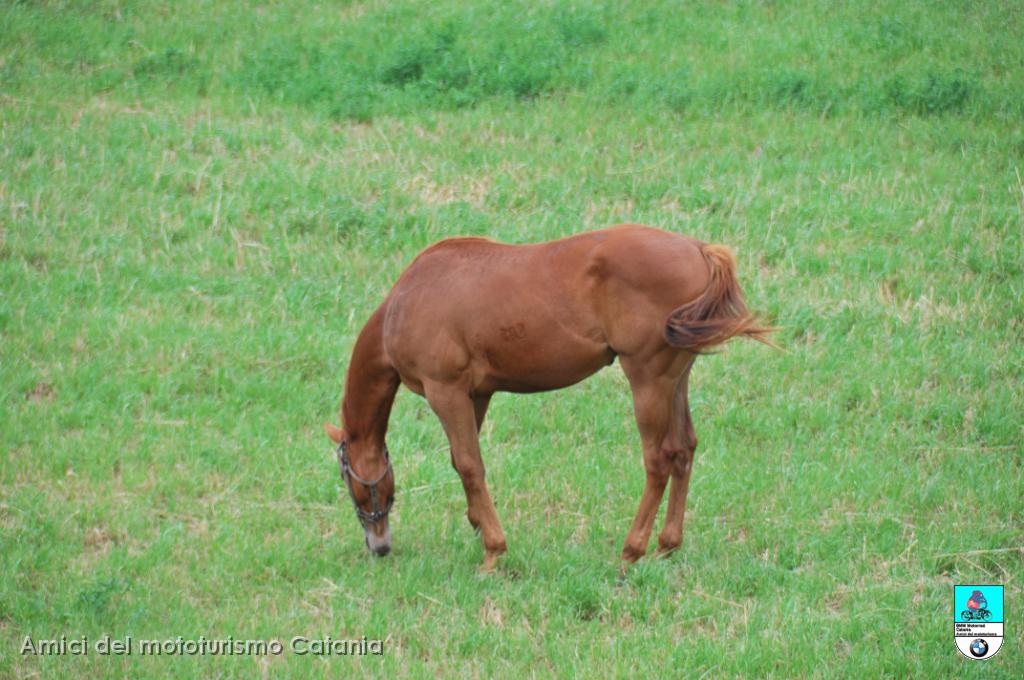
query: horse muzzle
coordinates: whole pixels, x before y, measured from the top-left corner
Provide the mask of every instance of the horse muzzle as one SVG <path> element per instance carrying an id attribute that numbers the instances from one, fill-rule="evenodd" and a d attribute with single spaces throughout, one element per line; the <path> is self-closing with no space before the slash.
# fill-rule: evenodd
<path id="1" fill-rule="evenodd" d="M 376 555 L 382 557 L 388 555 L 391 549 L 392 535 L 389 527 L 385 527 L 379 534 L 375 525 L 364 529 L 365 542 L 368 549 Z"/>

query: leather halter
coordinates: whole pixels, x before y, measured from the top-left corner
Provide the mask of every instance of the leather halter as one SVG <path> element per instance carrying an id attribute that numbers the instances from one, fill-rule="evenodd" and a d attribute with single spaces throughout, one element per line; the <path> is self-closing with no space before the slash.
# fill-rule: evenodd
<path id="1" fill-rule="evenodd" d="M 386 517 L 392 507 L 394 498 L 389 499 L 382 509 L 380 505 L 380 499 L 376 489 L 378 485 L 392 470 L 389 454 L 385 445 L 384 452 L 386 464 L 385 470 L 375 479 L 371 481 L 362 478 L 354 472 L 348 457 L 346 443 L 343 439 L 337 447 L 336 454 L 340 466 L 342 478 L 345 482 L 358 518 L 364 529 L 379 522 Z M 352 483 L 353 479 L 367 488 L 370 494 L 371 510 L 367 512 L 361 508 L 356 501 Z"/>

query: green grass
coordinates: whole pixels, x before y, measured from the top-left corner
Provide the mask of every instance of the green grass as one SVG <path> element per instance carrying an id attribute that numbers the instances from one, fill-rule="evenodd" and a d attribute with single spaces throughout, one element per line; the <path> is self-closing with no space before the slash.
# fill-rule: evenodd
<path id="1" fill-rule="evenodd" d="M 1013 3 L 528 3 L 106 2 L 4 3 L 0 15 L 0 677 L 148 677 L 531 676 L 1020 677 L 1022 662 L 1024 271 L 1024 21 Z M 698 362 L 691 382 L 698 447 L 683 551 L 667 560 L 644 560 L 619 580 L 617 558 L 643 485 L 627 384 L 616 366 L 562 393 L 496 397 L 482 439 L 490 484 L 511 549 L 494 576 L 477 575 L 483 551 L 464 518 L 465 504 L 440 427 L 423 400 L 401 391 L 388 435 L 400 490 L 393 514 L 395 552 L 385 560 L 368 557 L 320 424 L 334 416 L 353 339 L 400 271 L 422 247 L 447 235 L 476 234 L 516 243 L 546 239 L 622 221 L 644 222 L 735 247 L 748 302 L 783 327 L 784 354 L 746 343 Z M 24 635 L 146 638 L 386 637 L 384 657 L 22 657 Z M 996 659 L 972 665 L 955 652 L 950 629 L 951 586 L 975 582 L 1007 584 L 1008 638 Z"/>

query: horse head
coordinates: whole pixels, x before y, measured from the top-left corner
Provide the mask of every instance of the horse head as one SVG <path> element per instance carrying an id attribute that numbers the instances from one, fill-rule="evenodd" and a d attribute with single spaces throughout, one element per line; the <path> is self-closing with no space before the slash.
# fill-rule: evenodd
<path id="1" fill-rule="evenodd" d="M 364 438 L 351 438 L 345 430 L 326 423 L 325 429 L 329 437 L 337 446 L 336 452 L 341 474 L 347 488 L 357 516 L 364 531 L 364 538 L 367 548 L 376 555 L 383 556 L 390 552 L 392 538 L 387 516 L 394 502 L 395 485 L 393 472 L 386 447 L 375 447 Z"/>

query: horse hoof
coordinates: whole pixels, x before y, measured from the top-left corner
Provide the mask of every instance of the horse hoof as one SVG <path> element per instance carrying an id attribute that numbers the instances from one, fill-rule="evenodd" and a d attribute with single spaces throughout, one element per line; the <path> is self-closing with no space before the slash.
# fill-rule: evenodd
<path id="1" fill-rule="evenodd" d="M 479 569 L 480 573 L 485 574 L 493 574 L 496 568 L 499 555 L 492 553 L 487 553 L 482 564 Z"/>
<path id="2" fill-rule="evenodd" d="M 669 544 L 660 544 L 656 553 L 657 557 L 666 558 L 670 556 L 680 548 L 680 544 Z"/>

